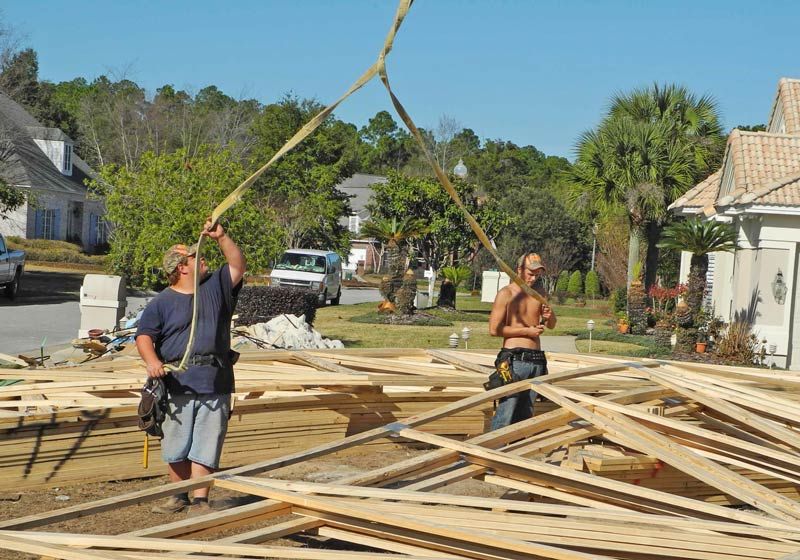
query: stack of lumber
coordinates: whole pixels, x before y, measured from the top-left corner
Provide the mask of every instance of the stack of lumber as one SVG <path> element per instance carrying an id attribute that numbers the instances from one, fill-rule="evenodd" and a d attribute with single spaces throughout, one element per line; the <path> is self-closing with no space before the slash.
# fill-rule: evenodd
<path id="1" fill-rule="evenodd" d="M 40 515 L 0 521 L 0 548 L 60 558 L 146 558 L 165 553 L 171 558 L 335 558 L 454 558 L 505 559 L 552 558 L 565 560 L 690 558 L 701 560 L 800 559 L 800 503 L 788 489 L 800 485 L 800 403 L 796 402 L 800 380 L 790 373 L 684 364 L 573 357 L 574 368 L 562 367 L 568 360 L 556 355 L 549 375 L 500 387 L 337 440 L 276 458 L 269 458 L 200 479 L 173 484 Z M 264 500 L 167 524 L 160 523 L 122 535 L 77 534 L 55 531 L 53 525 L 203 486 L 224 488 Z M 369 471 L 346 475 L 328 484 L 271 477 L 277 469 L 316 459 L 330 460 L 335 452 L 361 449 L 378 440 L 400 437 L 429 447 L 425 453 Z M 440 435 L 424 429 L 436 421 L 484 407 L 497 398 L 532 389 L 549 399 L 552 408 L 516 425 L 464 439 Z M 624 475 L 655 472 L 671 474 L 659 487 Z M 286 546 L 285 538 L 335 540 L 319 548 Z M 462 353 L 458 356 L 474 368 L 484 367 L 490 354 Z M 708 500 L 711 496 L 724 496 L 728 501 Z M 733 509 L 724 503 L 745 504 Z M 690 485 L 705 491 L 687 491 Z"/>
<path id="2" fill-rule="evenodd" d="M 338 350 L 334 352 L 303 352 L 269 351 L 245 353 L 236 367 L 237 391 L 222 462 L 226 466 L 234 466 L 311 447 L 414 415 L 481 391 L 485 376 L 478 366 L 463 367 L 445 360 L 458 360 L 457 356 L 434 351 Z M 142 362 L 132 357 L 124 356 L 74 367 L 28 370 L 1 370 L 0 379 L 17 382 L 0 388 L 0 492 L 71 483 L 140 477 L 163 473 L 158 439 L 149 438 L 149 466 L 143 464 L 144 433 L 137 429 L 136 409 L 146 374 Z M 486 405 L 430 424 L 426 429 L 437 434 L 462 438 L 482 433 L 491 414 L 491 402 Z"/>
<path id="3" fill-rule="evenodd" d="M 714 487 L 699 481 L 654 457 L 629 451 L 623 448 L 596 444 L 571 445 L 566 457 L 559 457 L 562 466 L 591 473 L 597 475 L 679 495 L 725 505 L 743 505 L 742 501 L 721 493 Z M 800 500 L 797 483 L 749 469 L 731 466 L 732 471 L 778 493 L 796 500 Z"/>

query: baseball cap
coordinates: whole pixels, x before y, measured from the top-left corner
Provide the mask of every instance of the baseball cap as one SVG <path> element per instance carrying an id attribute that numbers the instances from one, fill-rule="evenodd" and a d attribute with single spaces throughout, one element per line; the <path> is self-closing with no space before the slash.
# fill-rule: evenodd
<path id="1" fill-rule="evenodd" d="M 540 269 L 546 269 L 543 263 L 539 254 L 535 253 L 527 253 L 521 256 L 520 256 L 517 262 L 517 268 L 526 268 L 531 271 L 534 271 Z"/>
<path id="2" fill-rule="evenodd" d="M 167 275 L 171 274 L 186 258 L 196 255 L 197 251 L 197 244 L 195 244 L 188 246 L 181 244 L 177 244 L 170 247 L 166 252 L 163 258 L 163 268 Z"/>

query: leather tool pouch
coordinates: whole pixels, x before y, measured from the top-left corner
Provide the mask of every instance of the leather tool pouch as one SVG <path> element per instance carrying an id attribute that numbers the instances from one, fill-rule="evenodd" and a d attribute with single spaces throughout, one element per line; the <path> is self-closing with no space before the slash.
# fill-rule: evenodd
<path id="1" fill-rule="evenodd" d="M 167 412 L 167 392 L 164 382 L 159 378 L 148 378 L 141 391 L 141 399 L 139 404 L 137 413 L 139 418 L 137 426 L 148 434 L 156 437 L 163 438 L 162 424 Z"/>

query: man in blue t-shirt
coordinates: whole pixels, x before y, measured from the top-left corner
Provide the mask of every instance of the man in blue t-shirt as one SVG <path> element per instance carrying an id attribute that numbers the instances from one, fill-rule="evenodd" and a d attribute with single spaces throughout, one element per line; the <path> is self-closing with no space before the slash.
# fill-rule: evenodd
<path id="1" fill-rule="evenodd" d="M 136 347 L 146 365 L 148 377 L 163 377 L 168 393 L 168 411 L 162 427 L 164 434 L 161 444 L 162 458 L 167 463 L 170 480 L 176 482 L 209 475 L 218 468 L 229 417 L 233 387 L 233 361 L 230 346 L 230 324 L 246 266 L 246 261 L 240 249 L 219 224 L 212 227 L 209 219 L 202 234 L 216 241 L 228 264 L 210 275 L 204 259 L 200 264 L 199 310 L 192 352 L 185 371 L 169 373 L 165 370 L 164 364 L 177 366 L 183 357 L 190 335 L 194 294 L 196 246 L 174 245 L 165 254 L 162 264 L 170 285 L 149 303 L 142 314 L 136 334 Z M 175 513 L 188 508 L 191 516 L 210 511 L 208 500 L 208 486 L 194 489 L 191 505 L 187 493 L 174 495 L 152 509 L 158 513 Z"/>

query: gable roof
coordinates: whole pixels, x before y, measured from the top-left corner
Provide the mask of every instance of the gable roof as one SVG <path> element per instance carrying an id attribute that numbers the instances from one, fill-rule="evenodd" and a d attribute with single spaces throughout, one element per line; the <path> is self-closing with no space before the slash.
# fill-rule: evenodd
<path id="1" fill-rule="evenodd" d="M 800 79 L 782 78 L 779 82 L 775 99 L 772 106 L 766 132 L 752 132 L 735 129 L 728 136 L 727 148 L 721 169 L 688 191 L 669 206 L 671 211 L 688 214 L 702 211 L 708 218 L 733 206 L 740 206 L 739 210 L 770 206 L 761 210 L 781 213 L 781 207 L 794 214 L 800 206 Z"/>
<path id="2" fill-rule="evenodd" d="M 369 218 L 369 213 L 366 207 L 373 194 L 371 185 L 388 182 L 387 177 L 376 175 L 357 173 L 346 179 L 337 185 L 337 189 L 350 196 L 350 202 L 353 214 L 365 219 Z"/>
<path id="3" fill-rule="evenodd" d="M 729 148 L 726 158 L 732 158 L 733 190 L 725 193 L 720 192 L 719 204 L 727 204 L 747 193 L 754 192 L 773 182 L 777 178 L 788 176 L 796 172 L 800 174 L 800 135 L 779 134 L 760 132 L 745 132 L 735 129 L 730 135 L 728 141 Z"/>
<path id="4" fill-rule="evenodd" d="M 72 160 L 72 176 L 67 176 L 62 174 L 33 139 L 57 140 L 72 141 L 61 130 L 45 127 L 23 108 L 4 93 L 0 92 L 0 141 L 3 161 L 0 165 L 0 176 L 11 185 L 84 196 L 88 190 L 83 181 L 94 176 L 94 172 L 83 160 L 73 153 Z"/>
<path id="5" fill-rule="evenodd" d="M 766 131 L 771 132 L 791 134 L 800 134 L 800 80 L 796 79 L 782 78 L 779 82 L 775 100 L 772 107 Z"/>

